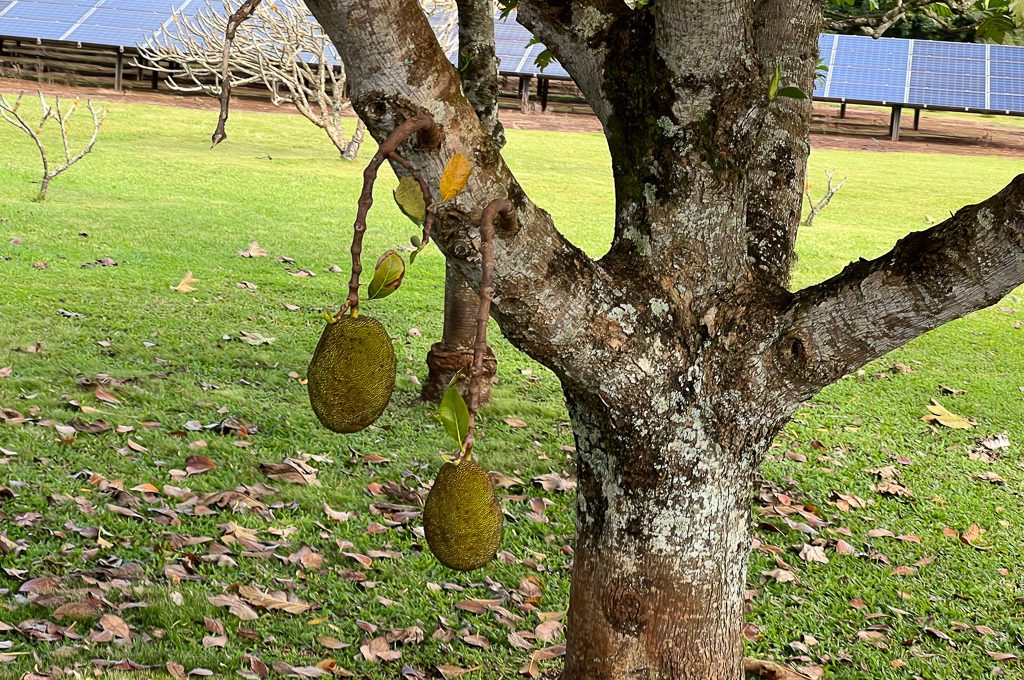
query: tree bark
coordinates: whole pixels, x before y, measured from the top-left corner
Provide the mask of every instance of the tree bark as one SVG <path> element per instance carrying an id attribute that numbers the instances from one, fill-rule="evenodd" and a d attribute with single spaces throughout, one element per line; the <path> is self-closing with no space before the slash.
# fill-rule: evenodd
<path id="1" fill-rule="evenodd" d="M 562 680 L 740 680 L 742 671 L 742 621 L 747 559 L 750 545 L 750 509 L 754 464 L 766 445 L 765 432 L 753 443 L 743 433 L 719 423 L 706 429 L 702 407 L 688 408 L 688 423 L 653 423 L 650 412 L 612 407 L 597 398 L 566 393 L 578 451 L 577 536 L 571 588 L 566 664 Z"/>
<path id="2" fill-rule="evenodd" d="M 468 397 L 468 386 L 469 370 L 472 362 L 476 337 L 476 317 L 479 306 L 479 293 L 456 269 L 450 262 L 446 262 L 444 306 L 444 324 L 442 340 L 432 346 L 427 358 L 428 374 L 421 391 L 421 399 L 439 403 L 453 377 L 461 371 L 460 378 L 457 384 L 464 397 Z M 488 403 L 490 396 L 490 386 L 494 382 L 497 370 L 497 360 L 489 346 L 484 359 L 484 377 L 480 399 L 482 404 Z"/>

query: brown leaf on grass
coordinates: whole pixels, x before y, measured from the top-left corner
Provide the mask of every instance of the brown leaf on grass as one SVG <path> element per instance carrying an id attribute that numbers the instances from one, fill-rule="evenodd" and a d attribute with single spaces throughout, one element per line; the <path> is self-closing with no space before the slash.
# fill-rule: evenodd
<path id="1" fill-rule="evenodd" d="M 319 482 L 316 478 L 317 470 L 304 462 L 291 458 L 285 458 L 282 463 L 260 463 L 260 470 L 272 479 L 287 483 L 318 486 Z"/>
<path id="2" fill-rule="evenodd" d="M 513 428 L 524 428 L 528 427 L 527 423 L 523 420 L 519 418 L 511 417 L 507 417 L 503 419 L 504 423 Z"/>
<path id="3" fill-rule="evenodd" d="M 500 605 L 503 600 L 497 599 L 469 599 L 456 602 L 455 607 L 462 610 L 477 614 L 484 614 L 493 608 Z"/>
<path id="4" fill-rule="evenodd" d="M 982 532 L 980 526 L 974 522 L 959 538 L 962 543 L 981 551 L 987 551 L 992 549 L 991 547 L 983 546 L 977 544 L 977 541 L 980 537 Z"/>
<path id="5" fill-rule="evenodd" d="M 825 553 L 824 548 L 819 546 L 815 546 L 810 544 L 805 544 L 800 548 L 799 557 L 806 562 L 815 563 L 828 564 L 829 560 Z"/>
<path id="6" fill-rule="evenodd" d="M 557 474 L 552 472 L 534 477 L 533 482 L 548 491 L 555 491 L 566 492 L 574 490 L 577 484 L 576 478 L 566 473 Z"/>
<path id="7" fill-rule="evenodd" d="M 544 648 L 533 653 L 527 665 L 521 668 L 519 672 L 532 678 L 537 679 L 541 677 L 541 672 L 539 666 L 540 662 L 558 658 L 564 655 L 566 645 L 563 643 L 556 645 Z"/>
<path id="8" fill-rule="evenodd" d="M 366 555 L 352 552 L 342 552 L 343 555 L 357 561 L 362 566 L 367 569 L 371 568 L 373 563 L 372 559 Z"/>
<path id="9" fill-rule="evenodd" d="M 369 640 L 360 646 L 360 652 L 365 660 L 370 662 L 389 661 L 394 661 L 401 658 L 401 652 L 397 650 L 393 650 L 385 635 Z"/>
<path id="10" fill-rule="evenodd" d="M 329 670 L 315 666 L 295 666 L 279 660 L 272 663 L 271 666 L 274 671 L 286 677 L 299 678 L 319 678 L 331 675 Z"/>
<path id="11" fill-rule="evenodd" d="M 787 666 L 764 660 L 749 658 L 744 658 L 743 663 L 744 676 L 752 678 L 761 678 L 765 680 L 816 680 L 812 676 L 800 671 L 794 670 Z"/>
<path id="12" fill-rule="evenodd" d="M 451 665 L 437 665 L 435 667 L 441 675 L 444 680 L 454 680 L 467 674 L 472 673 L 480 669 L 479 665 L 471 668 L 463 668 Z"/>
<path id="13" fill-rule="evenodd" d="M 952 642 L 952 639 L 949 635 L 942 631 L 932 627 L 925 627 L 924 630 L 931 635 L 937 638 L 948 642 Z"/>
<path id="14" fill-rule="evenodd" d="M 528 631 L 515 631 L 507 634 L 507 640 L 512 647 L 528 651 L 533 649 L 534 645 L 530 641 L 525 638 L 529 637 L 533 638 L 537 636 Z"/>
<path id="15" fill-rule="evenodd" d="M 272 611 L 278 610 L 293 614 L 301 614 L 313 608 L 312 604 L 304 602 L 292 593 L 286 593 L 282 591 L 276 591 L 265 593 L 257 588 L 246 585 L 240 585 L 238 589 L 239 595 L 254 607 Z"/>
<path id="16" fill-rule="evenodd" d="M 191 455 L 186 460 L 185 470 L 188 476 L 202 474 L 208 472 L 216 468 L 216 464 L 213 460 L 206 456 L 198 455 Z"/>
<path id="17" fill-rule="evenodd" d="M 112 614 L 107 614 L 102 616 L 99 622 L 99 626 L 103 631 L 111 633 L 116 638 L 128 639 L 132 636 L 129 626 L 123 619 L 116 615 Z"/>
<path id="18" fill-rule="evenodd" d="M 507 489 L 520 487 L 523 485 L 523 481 L 517 477 L 511 476 L 499 471 L 492 471 L 494 470 L 488 472 L 493 485 L 495 489 Z"/>
<path id="19" fill-rule="evenodd" d="M 852 555 L 856 553 L 856 549 L 849 543 L 843 540 L 837 540 L 835 545 L 835 549 L 838 554 L 847 555 Z"/>
<path id="20" fill-rule="evenodd" d="M 28 594 L 48 594 L 53 592 L 60 587 L 60 582 L 56 577 L 48 576 L 31 579 L 23 583 L 18 590 L 18 592 Z"/>
<path id="21" fill-rule="evenodd" d="M 987 651 L 986 653 L 994 660 L 998 662 L 1016 662 L 1020 660 L 1018 656 L 1008 653 Z"/>
<path id="22" fill-rule="evenodd" d="M 0 378 L 6 378 L 11 376 L 13 371 L 13 367 L 9 366 L 0 368 Z"/>
<path id="23" fill-rule="evenodd" d="M 287 561 L 292 564 L 298 564 L 305 568 L 314 570 L 322 567 L 325 560 L 324 556 L 303 544 L 300 549 L 288 556 Z"/>
<path id="24" fill-rule="evenodd" d="M 181 293 L 189 293 L 196 290 L 195 286 L 200 280 L 193 278 L 193 274 L 191 270 L 188 271 L 186 271 L 180 283 L 176 286 L 170 286 L 171 290 Z"/>
<path id="25" fill-rule="evenodd" d="M 463 642 L 471 646 L 477 647 L 486 650 L 490 648 L 490 643 L 488 639 L 481 635 L 476 635 L 465 634 L 461 638 Z"/>
<path id="26" fill-rule="evenodd" d="M 251 241 L 245 249 L 236 251 L 237 255 L 246 258 L 254 258 L 265 257 L 269 253 L 260 247 L 257 241 Z"/>
<path id="27" fill-rule="evenodd" d="M 838 509 L 843 512 L 849 512 L 853 510 L 865 508 L 873 502 L 868 500 L 863 499 L 855 495 L 841 493 L 837 491 L 833 491 L 832 495 L 835 500 L 835 504 Z"/>
<path id="28" fill-rule="evenodd" d="M 539 579 L 535 575 L 531 574 L 523 578 L 520 582 L 518 588 L 519 593 L 523 596 L 526 601 L 532 601 L 539 602 L 542 596 L 542 585 Z"/>
<path id="29" fill-rule="evenodd" d="M 539 624 L 535 629 L 534 633 L 539 641 L 546 643 L 550 643 L 564 634 L 565 625 L 559 621 L 555 620 L 551 620 Z"/>
<path id="30" fill-rule="evenodd" d="M 94 619 L 100 615 L 102 604 L 100 600 L 91 597 L 85 600 L 70 602 L 64 604 L 56 608 L 53 612 L 54 618 L 61 620 L 68 619 L 74 621 L 80 621 Z"/>
<path id="31" fill-rule="evenodd" d="M 794 573 L 785 569 L 777 568 L 772 570 L 764 571 L 761 575 L 766 578 L 770 578 L 781 584 L 796 581 L 796 577 Z"/>
<path id="32" fill-rule="evenodd" d="M 223 595 L 210 596 L 206 599 L 213 605 L 227 607 L 229 612 L 241 620 L 246 621 L 254 620 L 258 618 L 258 614 L 250 606 L 237 596 L 222 594 Z"/>
<path id="33" fill-rule="evenodd" d="M 930 424 L 938 424 L 953 429 L 971 429 L 976 426 L 975 422 L 964 418 L 949 411 L 933 398 L 927 408 L 929 413 L 922 417 L 922 420 Z"/>
<path id="34" fill-rule="evenodd" d="M 1005 478 L 992 471 L 988 471 L 978 474 L 978 478 L 983 481 L 986 481 L 992 484 L 1002 485 L 1006 483 Z"/>
<path id="35" fill-rule="evenodd" d="M 335 650 L 343 649 L 351 646 L 336 638 L 324 635 L 320 635 L 317 639 L 322 646 L 328 649 Z"/>
<path id="36" fill-rule="evenodd" d="M 165 666 L 168 674 L 175 680 L 186 680 L 187 676 L 183 665 L 174 661 L 168 661 Z"/>
<path id="37" fill-rule="evenodd" d="M 112 405 L 119 405 L 123 402 L 112 393 L 100 387 L 96 387 L 94 391 L 94 396 L 99 400 Z"/>
<path id="38" fill-rule="evenodd" d="M 325 502 L 323 505 L 323 509 L 329 520 L 333 522 L 343 522 L 352 518 L 356 513 L 352 512 L 338 511 L 333 509 Z"/>

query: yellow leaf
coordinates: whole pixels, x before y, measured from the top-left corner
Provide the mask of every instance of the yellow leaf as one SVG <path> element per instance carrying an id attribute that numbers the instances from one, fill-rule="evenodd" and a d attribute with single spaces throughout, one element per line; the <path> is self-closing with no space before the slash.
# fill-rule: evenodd
<path id="1" fill-rule="evenodd" d="M 180 283 L 176 286 L 171 286 L 171 290 L 181 293 L 187 293 L 195 291 L 195 286 L 200 280 L 193 278 L 193 272 L 189 270 L 185 272 L 184 276 Z"/>
<path id="2" fill-rule="evenodd" d="M 974 428 L 974 423 L 964 418 L 949 411 L 933 398 L 928 406 L 927 406 L 929 413 L 922 417 L 922 420 L 929 423 L 936 423 L 952 429 L 963 429 L 965 430 Z"/>
<path id="3" fill-rule="evenodd" d="M 441 202 L 446 202 L 456 197 L 466 185 L 473 169 L 472 163 L 465 155 L 457 154 L 449 160 L 440 180 L 440 186 Z"/>
<path id="4" fill-rule="evenodd" d="M 417 225 L 422 225 L 426 215 L 426 206 L 421 188 L 417 180 L 407 175 L 400 178 L 398 187 L 393 192 L 395 202 L 404 214 Z"/>

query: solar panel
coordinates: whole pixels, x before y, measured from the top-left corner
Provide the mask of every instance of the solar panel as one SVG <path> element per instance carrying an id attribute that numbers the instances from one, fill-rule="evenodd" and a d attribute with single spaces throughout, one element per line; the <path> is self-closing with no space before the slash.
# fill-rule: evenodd
<path id="1" fill-rule="evenodd" d="M 827 96 L 831 69 L 834 65 L 833 60 L 835 43 L 836 43 L 839 35 L 832 35 L 824 34 L 819 37 L 819 61 L 829 68 L 822 77 L 816 79 L 815 84 L 814 96 L 819 98 Z"/>
<path id="2" fill-rule="evenodd" d="M 985 45 L 965 43 L 953 43 L 933 41 L 913 41 L 910 85 L 906 103 L 957 108 L 986 109 L 987 77 L 987 50 Z"/>
<path id="3" fill-rule="evenodd" d="M 910 41 L 890 38 L 874 39 L 860 36 L 840 35 L 837 41 L 832 65 L 829 72 L 828 98 L 862 101 L 876 101 L 883 103 L 905 101 L 910 51 Z"/>
<path id="4" fill-rule="evenodd" d="M 829 67 L 824 77 L 816 80 L 814 96 L 820 99 L 900 106 L 979 110 L 1024 114 L 1024 47 L 896 39 L 827 34 L 819 37 L 819 57 Z M 126 48 L 135 47 L 168 23 L 173 10 L 191 16 L 206 8 L 206 0 L 0 0 L 0 36 Z M 517 23 L 515 11 L 504 21 L 495 13 L 496 50 L 502 74 L 567 79 L 570 75 L 555 61 L 542 70 L 535 61 L 545 47 L 532 43 L 532 34 Z M 452 22 L 452 14 L 432 16 L 431 21 L 436 30 Z M 456 47 L 447 56 L 457 62 Z"/>
<path id="5" fill-rule="evenodd" d="M 999 46 L 991 46 L 989 52 L 990 109 L 1005 111 L 1024 111 L 1024 52 L 1024 48 Z"/>

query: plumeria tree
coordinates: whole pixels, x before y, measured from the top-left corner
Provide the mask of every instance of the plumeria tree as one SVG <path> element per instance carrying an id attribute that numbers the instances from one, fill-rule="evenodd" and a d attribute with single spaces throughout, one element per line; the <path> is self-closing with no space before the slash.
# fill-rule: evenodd
<path id="1" fill-rule="evenodd" d="M 744 668 L 741 631 L 748 552 L 751 544 L 751 497 L 758 467 L 773 439 L 801 403 L 844 375 L 948 321 L 993 304 L 1024 281 L 1024 174 L 988 200 L 966 207 L 929 230 L 910 233 L 880 258 L 853 262 L 835 277 L 798 291 L 789 287 L 809 149 L 808 127 L 823 3 L 810 0 L 518 0 L 516 19 L 542 40 L 575 80 L 603 126 L 611 157 L 616 205 L 614 232 L 609 252 L 595 260 L 562 236 L 548 213 L 531 201 L 504 161 L 487 105 L 494 72 L 491 22 L 472 20 L 491 13 L 490 0 L 459 0 L 461 40 L 477 39 L 481 55 L 460 71 L 449 62 L 416 0 L 305 0 L 348 67 L 353 105 L 382 146 L 373 163 L 388 161 L 401 177 L 413 177 L 431 208 L 432 238 L 461 277 L 479 287 L 503 333 L 514 345 L 554 371 L 562 383 L 577 447 L 577 525 L 564 680 L 737 680 Z M 471 171 L 460 194 L 448 196 L 443 181 L 455 158 L 467 159 Z M 363 219 L 373 196 L 365 187 L 359 203 Z M 491 229 L 496 210 L 506 217 L 504 227 Z"/>

